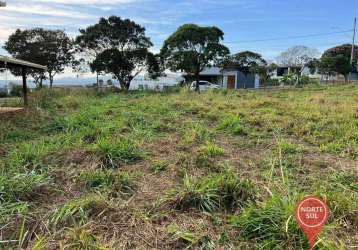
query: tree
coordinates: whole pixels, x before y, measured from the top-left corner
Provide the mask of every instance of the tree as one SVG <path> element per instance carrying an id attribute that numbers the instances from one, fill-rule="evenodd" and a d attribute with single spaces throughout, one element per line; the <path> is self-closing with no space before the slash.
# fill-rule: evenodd
<path id="1" fill-rule="evenodd" d="M 115 49 L 110 49 L 106 50 L 98 55 L 95 60 L 91 63 L 91 67 L 97 71 L 101 72 L 110 73 L 114 76 L 114 78 L 120 80 L 121 89 L 128 90 L 131 82 L 133 78 L 145 69 L 150 73 L 158 71 L 156 59 L 153 54 L 150 53 L 144 48 L 140 49 L 126 51 L 122 51 Z M 136 72 L 133 74 L 134 70 Z"/>
<path id="2" fill-rule="evenodd" d="M 174 71 L 183 71 L 190 75 L 194 76 L 196 80 L 196 91 L 199 91 L 200 72 L 202 72 L 205 67 L 210 66 L 219 62 L 219 60 L 230 53 L 228 48 L 220 43 L 223 39 L 224 34 L 218 27 L 202 27 L 195 24 L 185 24 L 177 29 L 164 43 L 160 53 L 167 67 Z"/>
<path id="3" fill-rule="evenodd" d="M 348 76 L 349 74 L 357 64 L 358 52 L 358 46 L 355 45 L 353 57 L 354 55 L 353 66 L 350 61 L 351 55 L 352 45 L 348 44 L 344 44 L 339 46 L 334 47 L 324 52 L 321 58 L 321 62 L 320 69 L 321 72 L 325 72 L 329 75 L 333 73 L 340 74 L 344 76 L 346 83 L 348 80 Z"/>
<path id="4" fill-rule="evenodd" d="M 319 68 L 320 62 L 320 60 L 316 58 L 314 58 L 308 62 L 306 66 L 308 67 L 310 74 L 312 74 L 312 75 L 316 73 Z"/>
<path id="5" fill-rule="evenodd" d="M 333 57 L 329 56 L 322 56 L 319 62 L 318 67 L 318 72 L 323 75 L 326 76 L 326 82 L 327 82 L 329 77 L 335 74 L 336 74 L 335 69 Z"/>
<path id="6" fill-rule="evenodd" d="M 80 31 L 81 35 L 77 37 L 76 41 L 78 45 L 83 46 L 83 51 L 91 52 L 91 59 L 87 59 L 93 72 L 103 72 L 111 74 L 114 78 L 118 80 L 123 90 L 128 90 L 132 79 L 144 71 L 153 72 L 159 68 L 156 58 L 148 49 L 153 45 L 150 40 L 145 34 L 145 28 L 128 19 L 122 19 L 116 16 L 112 16 L 108 18 L 101 18 L 98 23 Z"/>
<path id="7" fill-rule="evenodd" d="M 318 57 L 319 53 L 317 49 L 313 48 L 309 48 L 305 46 L 295 46 L 291 48 L 290 48 L 284 52 L 279 55 L 276 59 L 276 61 L 280 64 L 291 67 L 303 67 L 310 61 L 314 58 Z"/>
<path id="8" fill-rule="evenodd" d="M 47 66 L 47 76 L 44 72 L 31 70 L 27 73 L 34 78 L 37 85 L 41 87 L 42 85 L 42 81 L 48 77 L 50 81 L 50 86 L 52 88 L 54 76 L 58 73 L 62 73 L 67 65 L 68 67 L 73 61 L 73 41 L 68 37 L 64 31 L 58 30 L 48 30 L 40 28 L 33 28 L 35 29 L 23 30 L 16 30 L 9 38 L 4 47 L 14 58 L 25 60 L 35 63 Z M 17 75 L 20 74 L 15 69 L 13 73 Z"/>
<path id="9" fill-rule="evenodd" d="M 300 81 L 300 77 L 305 67 L 311 61 L 315 58 L 318 57 L 319 53 L 317 49 L 304 46 L 295 46 L 291 48 L 290 48 L 286 51 L 280 54 L 276 59 L 277 62 L 288 67 L 295 67 L 300 68 L 300 70 L 295 72 L 296 76 L 296 83 L 298 84 Z"/>
<path id="10" fill-rule="evenodd" d="M 245 51 L 233 55 L 224 60 L 223 64 L 223 68 L 226 69 L 236 69 L 240 71 L 244 74 L 246 78 L 250 73 L 263 75 L 267 74 L 267 68 L 266 70 L 267 63 L 262 57 L 261 55 L 250 51 Z M 246 87 L 246 83 L 244 83 L 244 88 Z"/>

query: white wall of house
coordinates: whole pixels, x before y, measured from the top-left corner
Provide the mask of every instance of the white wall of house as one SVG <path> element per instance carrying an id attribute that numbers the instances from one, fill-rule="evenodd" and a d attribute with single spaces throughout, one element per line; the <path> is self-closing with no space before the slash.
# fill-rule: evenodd
<path id="1" fill-rule="evenodd" d="M 255 74 L 255 88 L 259 88 L 260 86 L 260 76 L 257 74 Z"/>

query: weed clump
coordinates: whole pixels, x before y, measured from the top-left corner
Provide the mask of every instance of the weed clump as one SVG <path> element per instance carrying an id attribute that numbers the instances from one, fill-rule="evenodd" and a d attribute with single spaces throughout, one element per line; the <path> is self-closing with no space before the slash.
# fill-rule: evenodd
<path id="1" fill-rule="evenodd" d="M 240 230 L 240 238 L 246 240 L 252 241 L 255 245 L 260 246 L 260 249 L 308 249 L 309 247 L 307 240 L 295 221 L 294 216 L 295 203 L 292 202 L 287 198 L 276 195 L 267 200 L 262 206 L 253 205 L 246 207 L 241 215 L 231 217 L 231 224 Z"/>
<path id="2" fill-rule="evenodd" d="M 158 160 L 156 161 L 154 161 L 151 168 L 154 173 L 156 174 L 166 170 L 168 166 L 168 163 L 166 161 Z"/>
<path id="3" fill-rule="evenodd" d="M 126 172 L 116 173 L 112 171 L 108 170 L 97 170 L 93 171 L 85 171 L 81 173 L 78 178 L 79 182 L 84 183 L 88 188 L 99 189 L 106 189 L 119 192 L 126 194 L 130 194 L 134 192 L 136 187 L 135 180 L 137 175 Z"/>
<path id="4" fill-rule="evenodd" d="M 55 227 L 59 225 L 83 225 L 88 222 L 89 218 L 92 216 L 96 216 L 100 214 L 106 210 L 110 208 L 110 204 L 102 197 L 98 195 L 93 194 L 79 199 L 74 199 L 63 205 L 57 209 L 55 211 L 50 217 L 50 224 Z"/>
<path id="5" fill-rule="evenodd" d="M 247 132 L 245 128 L 244 124 L 242 120 L 239 116 L 235 115 L 230 115 L 222 119 L 219 125 L 219 130 L 223 130 L 227 132 L 231 133 L 235 135 L 240 135 L 242 136 L 247 135 Z"/>
<path id="6" fill-rule="evenodd" d="M 214 170 L 219 168 L 215 165 L 214 159 L 225 154 L 225 150 L 214 143 L 212 142 L 208 142 L 200 149 L 199 154 L 196 159 L 196 165 L 200 167 L 204 167 L 213 168 Z"/>
<path id="7" fill-rule="evenodd" d="M 185 175 L 182 186 L 175 190 L 173 190 L 165 200 L 165 202 L 176 209 L 183 210 L 187 210 L 191 208 L 195 208 L 205 212 L 211 212 L 219 210 L 232 210 L 243 206 L 249 201 L 255 200 L 255 190 L 252 183 L 247 180 L 242 181 L 234 174 L 230 172 L 210 175 L 196 180 Z"/>
<path id="8" fill-rule="evenodd" d="M 207 142 L 206 145 L 201 148 L 201 154 L 207 157 L 211 157 L 210 158 L 224 155 L 225 151 L 224 149 L 216 145 L 215 143 L 211 142 Z"/>
<path id="9" fill-rule="evenodd" d="M 123 139 L 112 141 L 108 139 L 100 139 L 96 144 L 96 149 L 98 153 L 104 167 L 111 168 L 116 168 L 121 165 L 127 164 L 134 163 L 142 159 L 143 159 L 144 155 L 142 151 L 132 141 L 125 139 Z"/>
<path id="10" fill-rule="evenodd" d="M 282 153 L 285 154 L 293 154 L 302 153 L 304 150 L 303 146 L 296 144 L 290 142 L 282 139 L 278 142 L 278 146 Z"/>

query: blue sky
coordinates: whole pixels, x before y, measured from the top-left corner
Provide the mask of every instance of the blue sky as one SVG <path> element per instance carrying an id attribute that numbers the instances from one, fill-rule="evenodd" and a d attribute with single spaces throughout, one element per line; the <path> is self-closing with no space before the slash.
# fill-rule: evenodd
<path id="1" fill-rule="evenodd" d="M 321 36 L 260 42 L 249 42 L 254 40 L 324 33 L 340 32 L 352 29 L 353 18 L 358 15 L 358 0 L 285 0 L 157 0 L 11 0 L 7 0 L 7 8 L 0 8 L 0 46 L 16 28 L 42 27 L 63 29 L 72 36 L 76 35 L 78 29 L 97 22 L 99 17 L 104 16 L 116 15 L 131 19 L 146 27 L 148 36 L 150 36 L 155 46 L 153 50 L 158 51 L 166 37 L 172 33 L 179 26 L 185 23 L 195 23 L 203 25 L 216 25 L 224 31 L 226 44 L 233 53 L 243 50 L 251 50 L 260 53 L 267 59 L 273 59 L 286 49 L 295 45 L 304 45 L 316 48 L 321 52 L 328 48 L 340 43 L 351 42 L 351 32 Z M 0 49 L 1 54 L 6 53 Z"/>

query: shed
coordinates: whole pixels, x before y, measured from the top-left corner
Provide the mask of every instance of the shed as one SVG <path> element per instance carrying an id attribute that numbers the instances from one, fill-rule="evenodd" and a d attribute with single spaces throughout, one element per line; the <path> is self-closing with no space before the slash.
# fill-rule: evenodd
<path id="1" fill-rule="evenodd" d="M 13 67 L 22 69 L 21 70 L 22 80 L 23 94 L 24 102 L 24 106 L 28 106 L 27 87 L 27 70 L 30 69 L 43 70 L 43 71 L 47 70 L 47 67 L 45 66 L 22 60 L 16 59 L 10 57 L 2 56 L 0 54 L 0 68 L 4 68 L 5 69 Z"/>
<path id="2" fill-rule="evenodd" d="M 260 88 L 260 79 L 259 75 L 255 74 L 250 74 L 246 75 L 239 70 L 235 69 L 222 69 L 218 67 L 206 67 L 200 74 L 200 80 L 207 81 L 217 84 L 221 85 L 225 89 L 231 89 L 254 88 Z"/>

